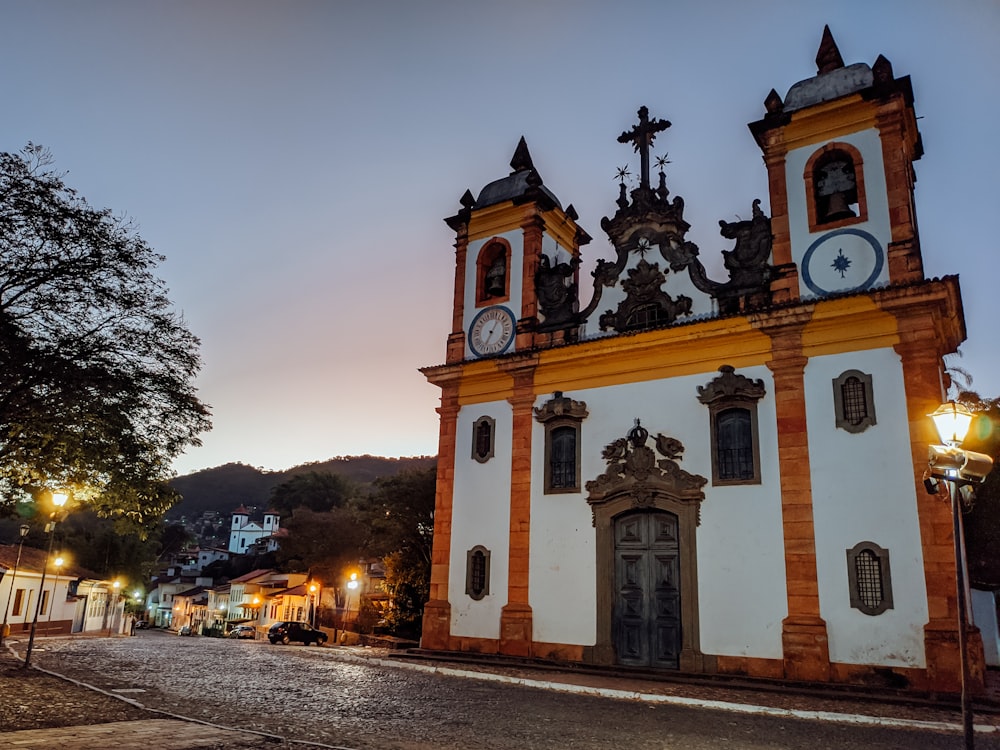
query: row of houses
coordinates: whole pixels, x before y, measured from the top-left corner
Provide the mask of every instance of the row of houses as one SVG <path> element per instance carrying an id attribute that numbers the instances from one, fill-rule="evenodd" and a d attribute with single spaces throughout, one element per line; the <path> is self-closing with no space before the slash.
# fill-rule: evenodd
<path id="1" fill-rule="evenodd" d="M 63 566 L 50 565 L 43 575 L 48 556 L 45 550 L 24 547 L 19 550 L 17 545 L 0 545 L 0 605 L 4 608 L 2 612 L 4 635 L 28 637 L 32 623 L 36 622 L 36 635 L 42 636 L 75 633 L 99 633 L 118 634 L 131 632 L 132 616 L 125 613 L 127 594 L 119 582 L 102 578 L 87 570 L 71 564 Z"/>

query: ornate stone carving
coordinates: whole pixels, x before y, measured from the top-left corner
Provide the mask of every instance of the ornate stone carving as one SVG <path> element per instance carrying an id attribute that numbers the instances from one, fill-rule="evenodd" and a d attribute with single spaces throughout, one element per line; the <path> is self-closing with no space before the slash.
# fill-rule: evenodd
<path id="1" fill-rule="evenodd" d="M 601 455 L 607 463 L 607 469 L 594 480 L 586 482 L 587 500 L 592 510 L 597 506 L 627 494 L 635 508 L 655 507 L 657 498 L 662 497 L 683 504 L 694 504 L 698 509 L 705 495 L 702 489 L 707 482 L 706 478 L 692 474 L 680 468 L 678 462 L 685 448 L 677 439 L 658 434 L 654 440 L 655 450 L 647 445 L 649 434 L 636 419 L 636 426 L 623 438 L 619 438 L 605 447 Z"/>
<path id="2" fill-rule="evenodd" d="M 680 315 L 687 315 L 691 313 L 692 300 L 682 294 L 675 300 L 663 291 L 661 287 L 665 280 L 665 274 L 660 271 L 658 262 L 651 264 L 643 258 L 636 266 L 628 272 L 628 279 L 622 282 L 622 286 L 628 296 L 618 306 L 616 311 L 607 310 L 600 318 L 599 322 L 601 330 L 613 329 L 620 332 L 672 324 Z"/>
<path id="3" fill-rule="evenodd" d="M 762 379 L 753 380 L 737 373 L 732 365 L 722 365 L 719 369 L 720 375 L 704 386 L 698 386 L 698 399 L 702 404 L 710 405 L 722 399 L 738 398 L 756 401 L 763 397 L 766 392 Z"/>
<path id="4" fill-rule="evenodd" d="M 584 420 L 588 415 L 586 403 L 582 401 L 576 401 L 563 395 L 562 391 L 555 391 L 552 398 L 539 407 L 534 408 L 534 414 L 537 421 L 543 424 L 553 419 L 563 417 L 579 421 Z"/>
<path id="5" fill-rule="evenodd" d="M 543 318 L 538 327 L 540 331 L 556 330 L 576 324 L 575 316 L 577 305 L 577 284 L 572 281 L 580 261 L 576 256 L 569 263 L 561 262 L 554 265 L 548 256 L 543 254 L 540 260 L 540 264 L 535 274 L 535 287 L 539 310 Z"/>

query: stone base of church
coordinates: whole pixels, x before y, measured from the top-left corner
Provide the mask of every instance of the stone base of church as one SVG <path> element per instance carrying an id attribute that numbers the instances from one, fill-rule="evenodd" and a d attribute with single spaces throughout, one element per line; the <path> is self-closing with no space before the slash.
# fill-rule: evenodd
<path id="1" fill-rule="evenodd" d="M 508 604 L 501 610 L 500 627 L 500 654 L 523 657 L 533 657 L 532 644 L 533 618 L 531 606 L 523 604 Z"/>
<path id="2" fill-rule="evenodd" d="M 931 622 L 925 628 L 925 649 L 927 664 L 923 680 L 916 684 L 921 689 L 955 693 L 961 689 L 962 667 L 959 654 L 958 631 L 954 624 L 945 622 Z M 969 690 L 974 694 L 983 692 L 985 688 L 985 659 L 981 634 L 978 628 L 971 626 L 967 634 L 967 652 L 970 674 Z"/>
<path id="3" fill-rule="evenodd" d="M 425 603 L 422 623 L 421 648 L 432 650 L 448 650 L 452 648 L 450 633 L 451 610 L 450 603 L 446 601 L 432 600 Z"/>
<path id="4" fill-rule="evenodd" d="M 782 622 L 782 639 L 784 658 L 784 677 L 791 680 L 814 682 L 827 682 L 830 678 L 830 662 L 827 630 L 825 620 L 817 617 L 789 617 Z"/>

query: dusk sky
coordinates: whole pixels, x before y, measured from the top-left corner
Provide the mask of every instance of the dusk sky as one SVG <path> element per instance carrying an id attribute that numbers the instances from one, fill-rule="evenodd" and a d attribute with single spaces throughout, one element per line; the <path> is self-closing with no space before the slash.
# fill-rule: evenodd
<path id="1" fill-rule="evenodd" d="M 765 96 L 816 74 L 814 61 L 824 24 L 829 24 L 846 64 L 889 58 L 896 76 L 911 75 L 926 155 L 916 164 L 918 217 L 926 275 L 960 274 L 968 333 L 958 366 L 969 371 L 982 395 L 1000 396 L 997 320 L 1000 259 L 995 221 L 1000 211 L 1000 3 L 928 0 L 813 2 L 782 0 L 715 2 L 524 0 L 485 3 L 463 0 L 335 2 L 2 0 L 3 151 L 17 151 L 30 141 L 50 148 L 57 168 L 91 204 L 133 217 L 143 238 L 167 258 L 158 271 L 202 346 L 201 399 L 212 406 L 214 429 L 174 465 L 179 474 L 236 461 L 271 469 L 361 453 L 397 456 L 437 453 L 437 391 L 416 368 L 443 363 L 450 322 L 454 266 L 453 234 L 441 219 L 457 212 L 461 195 L 509 173 L 510 159 L 522 134 L 546 186 L 577 211 L 593 242 L 585 247 L 580 296 L 587 303 L 594 260 L 612 255 L 599 220 L 615 211 L 617 167 L 639 168 L 631 149 L 616 142 L 642 105 L 674 125 L 656 140 L 657 154 L 668 150 L 667 187 L 686 201 L 685 217 L 708 269 L 724 281 L 719 252 L 733 245 L 718 235 L 718 219 L 749 218 L 754 197 L 769 215 L 766 172 L 746 124 L 763 117 Z"/>

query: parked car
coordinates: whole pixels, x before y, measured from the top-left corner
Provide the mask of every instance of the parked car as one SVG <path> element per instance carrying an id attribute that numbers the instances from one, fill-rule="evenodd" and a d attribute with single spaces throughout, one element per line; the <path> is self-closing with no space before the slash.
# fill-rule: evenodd
<path id="1" fill-rule="evenodd" d="M 286 644 L 295 641 L 308 645 L 313 642 L 320 646 L 325 644 L 328 638 L 326 634 L 305 622 L 293 621 L 276 622 L 269 628 L 268 637 L 271 644 L 281 643 Z"/>
<path id="2" fill-rule="evenodd" d="M 178 636 L 191 636 L 194 634 L 190 625 L 183 625 L 178 631 Z"/>
<path id="3" fill-rule="evenodd" d="M 229 632 L 228 637 L 235 639 L 254 639 L 256 635 L 256 631 L 253 626 L 245 625 L 240 625 L 235 627 Z"/>
<path id="4" fill-rule="evenodd" d="M 135 629 L 149 629 L 149 622 L 146 620 L 136 620 L 135 623 Z"/>

